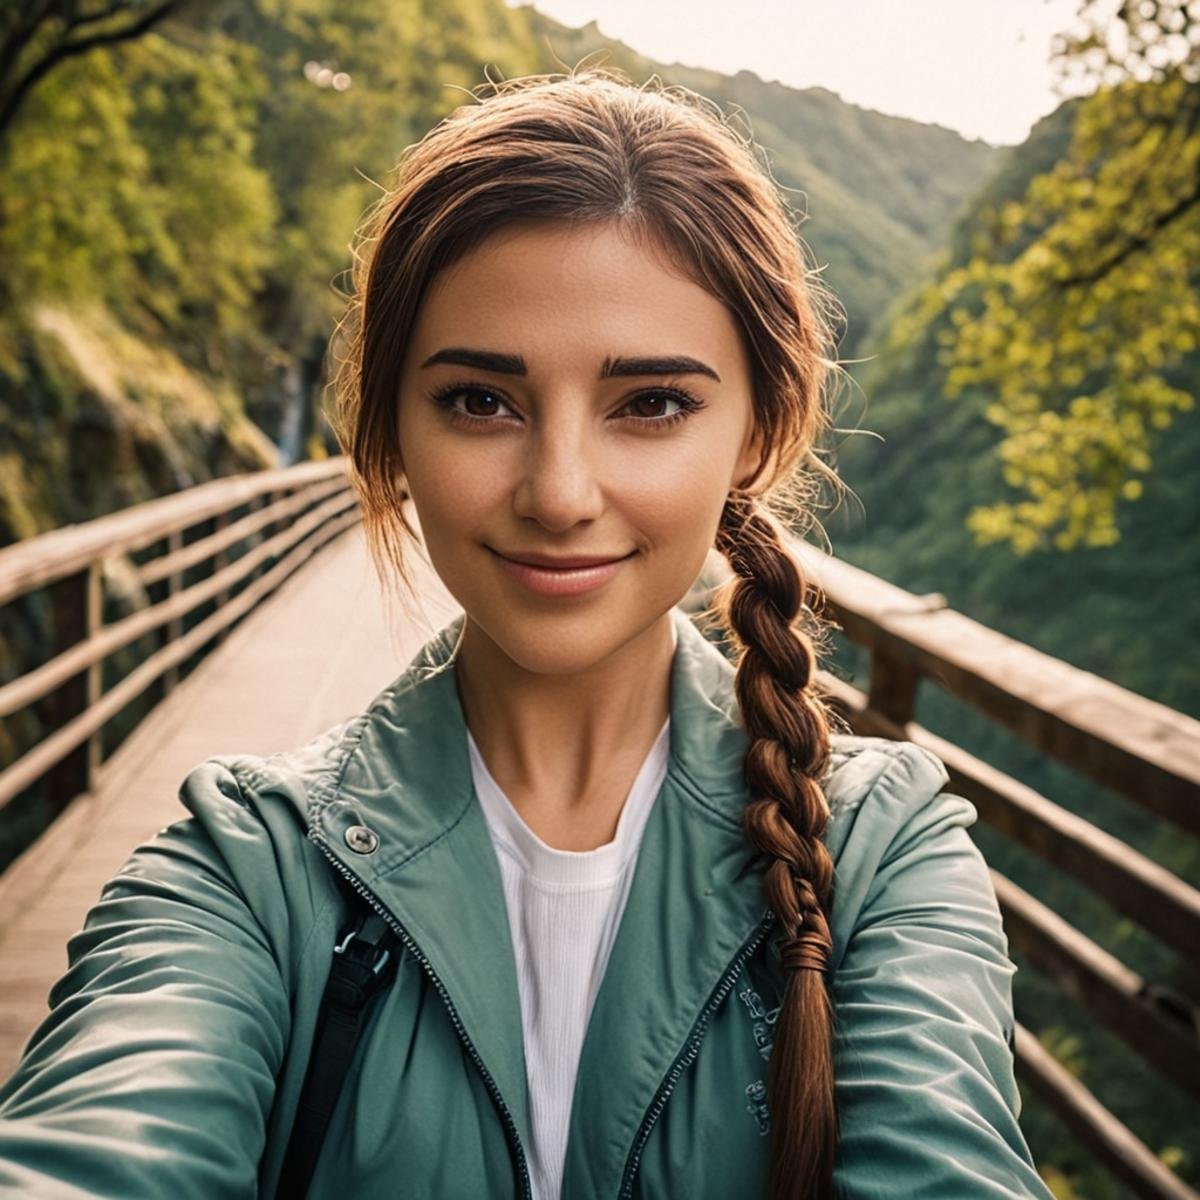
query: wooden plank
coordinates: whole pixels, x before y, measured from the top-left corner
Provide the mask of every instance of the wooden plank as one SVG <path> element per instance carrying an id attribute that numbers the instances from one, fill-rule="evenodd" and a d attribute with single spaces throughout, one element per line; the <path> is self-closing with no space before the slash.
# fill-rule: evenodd
<path id="1" fill-rule="evenodd" d="M 1090 1091 L 1049 1053 L 1028 1030 L 1018 1023 L 1015 1027 L 1016 1072 L 1056 1111 L 1079 1138 L 1135 1195 L 1146 1200 L 1200 1200 L 1200 1195 L 1166 1166 L 1149 1147 L 1102 1105 Z"/>
<path id="2" fill-rule="evenodd" d="M 116 553 L 131 553 L 167 536 L 171 531 L 186 528 L 220 512 L 230 510 L 274 489 L 298 486 L 345 474 L 348 469 L 345 455 L 288 467 L 228 476 L 86 522 L 70 525 L 32 537 L 0 550 L 0 604 L 84 568 L 91 560 Z"/>
<path id="3" fill-rule="evenodd" d="M 1191 1095 L 1200 1096 L 1200 1032 L 1174 1015 L 1167 1015 L 1155 1002 L 1143 995 L 1143 979 L 1109 953 L 1075 929 L 1052 910 L 992 868 L 991 875 L 1010 943 L 1026 954 L 1082 1009 L 1124 1039 L 1136 1054 Z"/>
<path id="4" fill-rule="evenodd" d="M 1189 961 L 1200 944 L 1200 891 L 1122 841 L 913 721 L 901 726 L 866 708 L 867 696 L 853 686 L 822 671 L 817 676 L 818 687 L 847 715 L 857 732 L 914 742 L 938 756 L 948 768 L 951 789 L 975 803 L 981 820 L 1089 886 L 1115 911 L 1130 917 Z"/>

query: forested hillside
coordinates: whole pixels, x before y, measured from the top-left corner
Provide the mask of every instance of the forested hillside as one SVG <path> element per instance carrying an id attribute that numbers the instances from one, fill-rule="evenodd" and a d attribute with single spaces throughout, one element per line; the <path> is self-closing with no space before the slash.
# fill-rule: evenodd
<path id="1" fill-rule="evenodd" d="M 952 608 L 1039 649 L 1194 716 L 1200 716 L 1200 608 L 1192 599 L 1200 590 L 1200 422 L 1187 412 L 1151 440 L 1152 468 L 1140 477 L 1140 494 L 1116 506 L 1117 542 L 1019 553 L 1004 540 L 981 546 L 967 526 L 970 509 L 1012 492 L 998 449 L 1001 433 L 984 415 L 994 396 L 976 386 L 950 399 L 938 352 L 955 337 L 955 325 L 944 312 L 928 323 L 919 319 L 924 284 L 895 304 L 864 351 L 869 361 L 853 369 L 859 390 L 839 424 L 859 430 L 838 435 L 838 467 L 855 494 L 823 522 L 837 555 L 914 592 L 941 592 Z M 1017 1016 L 1174 1169 L 1194 1184 L 1200 1182 L 1200 1106 L 1141 1062 L 1128 1047 L 1087 1020 L 1018 954 Z M 1200 885 L 1200 848 L 1196 841 L 1097 785 L 1050 763 L 926 682 L 918 701 L 917 721 L 1138 848 L 1194 885 Z M 1171 981 L 1185 993 L 1195 985 L 1174 975 L 1173 959 L 1159 944 L 1088 891 L 990 830 L 978 825 L 971 831 L 990 863 L 1144 976 Z M 983 237 L 985 216 L 1016 198 L 1066 153 L 1076 112 L 1070 103 L 1037 125 L 1026 144 L 1014 150 L 950 232 L 934 275 L 941 279 L 962 268 Z M 1057 1196 L 1104 1200 L 1127 1196 L 1036 1097 L 1027 1093 L 1022 1122 L 1038 1162 L 1050 1172 Z M 1200 357 L 1193 351 L 1165 371 L 1170 383 L 1193 396 L 1200 390 Z M 833 669 L 848 679 L 865 668 L 861 655 L 842 644 Z"/>
<path id="2" fill-rule="evenodd" d="M 989 179 L 1007 152 L 942 128 L 859 108 L 821 87 L 798 89 L 763 80 L 747 69 L 729 76 L 676 63 L 661 64 L 601 35 L 595 22 L 577 29 L 565 28 L 527 6 L 539 43 L 551 45 L 559 58 L 572 63 L 598 49 L 609 51 L 608 61 L 641 81 L 654 73 L 715 100 L 764 147 L 772 173 L 796 209 L 810 217 L 800 229 L 821 264 L 829 264 L 821 277 L 836 293 L 848 316 L 840 351 L 845 358 L 856 357 L 875 323 L 897 296 L 923 276 L 963 204 Z"/>
<path id="3" fill-rule="evenodd" d="M 1118 506 L 1119 541 L 1114 545 L 1018 555 L 1006 544 L 978 545 L 965 524 L 970 509 L 1008 491 L 997 449 L 998 432 L 983 414 L 990 395 L 977 387 L 952 400 L 945 395 L 946 372 L 938 363 L 939 340 L 954 327 L 944 318 L 920 328 L 900 344 L 889 344 L 886 327 L 862 351 L 870 361 L 852 370 L 861 389 L 843 420 L 879 435 L 847 434 L 840 440 L 839 467 L 858 496 L 826 523 L 838 553 L 912 591 L 942 591 L 950 605 L 1003 632 L 1177 709 L 1200 717 L 1200 677 L 1194 655 L 1179 655 L 1177 647 L 1200 645 L 1200 609 L 1181 600 L 1200 589 L 1200 494 L 1200 422 L 1186 414 L 1154 440 L 1154 465 L 1137 500 Z M 1032 179 L 1064 153 L 1070 134 L 1073 109 L 1066 105 L 1038 125 L 1025 145 L 1017 149 L 952 230 L 939 270 L 942 275 L 964 265 L 981 210 L 1023 193 Z M 1168 373 L 1176 385 L 1195 394 L 1200 383 L 1200 355 L 1192 354 Z M 890 316 L 897 321 L 905 301 Z"/>

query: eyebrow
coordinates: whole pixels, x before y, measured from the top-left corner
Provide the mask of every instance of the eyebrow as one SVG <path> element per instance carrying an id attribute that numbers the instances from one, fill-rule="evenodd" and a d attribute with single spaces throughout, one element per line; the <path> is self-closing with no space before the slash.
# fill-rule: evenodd
<path id="1" fill-rule="evenodd" d="M 688 355 L 621 358 L 606 357 L 599 378 L 628 376 L 702 374 L 720 382 L 720 377 L 714 369 L 702 362 Z M 422 369 L 439 364 L 454 364 L 504 374 L 527 375 L 527 366 L 522 356 L 463 347 L 448 347 L 437 351 L 421 363 Z"/>

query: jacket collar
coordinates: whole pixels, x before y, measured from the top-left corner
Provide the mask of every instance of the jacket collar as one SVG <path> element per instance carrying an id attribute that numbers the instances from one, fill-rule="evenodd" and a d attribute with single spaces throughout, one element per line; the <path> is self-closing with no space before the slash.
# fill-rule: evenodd
<path id="1" fill-rule="evenodd" d="M 732 665 L 679 608 L 671 610 L 678 636 L 671 667 L 669 760 L 666 778 L 647 821 L 626 906 L 589 1022 L 580 1060 L 564 1177 L 564 1194 L 615 1194 L 641 1120 L 722 975 L 766 916 L 763 869 L 743 834 L 745 735 L 735 717 Z M 386 906 L 419 946 L 506 1104 L 527 1153 L 530 1143 L 530 1110 L 517 979 L 499 865 L 473 786 L 464 720 L 453 668 L 466 619 L 460 614 L 423 646 L 403 674 L 345 729 L 334 764 L 309 793 L 310 833 Z M 345 835 L 356 824 L 376 832 L 379 847 L 368 856 L 353 852 Z"/>

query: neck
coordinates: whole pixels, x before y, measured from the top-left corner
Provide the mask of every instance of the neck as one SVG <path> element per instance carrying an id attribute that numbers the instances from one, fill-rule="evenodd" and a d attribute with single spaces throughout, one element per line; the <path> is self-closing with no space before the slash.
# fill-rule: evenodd
<path id="1" fill-rule="evenodd" d="M 563 676 L 531 672 L 516 663 L 467 617 L 455 664 L 457 686 L 467 725 L 493 778 L 528 825 L 549 844 L 561 849 L 587 850 L 610 841 L 632 783 L 669 714 L 674 632 L 670 612 L 614 652 L 584 670 Z"/>

